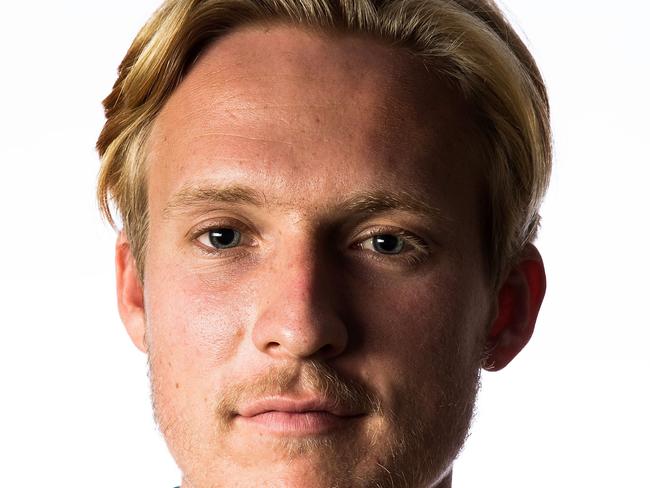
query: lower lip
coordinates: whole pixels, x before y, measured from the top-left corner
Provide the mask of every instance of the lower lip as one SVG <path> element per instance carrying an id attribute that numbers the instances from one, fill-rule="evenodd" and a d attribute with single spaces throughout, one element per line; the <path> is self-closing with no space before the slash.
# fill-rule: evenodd
<path id="1" fill-rule="evenodd" d="M 254 425 L 262 428 L 270 433 L 286 435 L 310 435 L 327 433 L 340 428 L 346 427 L 361 416 L 339 416 L 323 411 L 294 412 L 270 411 L 249 417 L 237 417 L 241 422 Z"/>

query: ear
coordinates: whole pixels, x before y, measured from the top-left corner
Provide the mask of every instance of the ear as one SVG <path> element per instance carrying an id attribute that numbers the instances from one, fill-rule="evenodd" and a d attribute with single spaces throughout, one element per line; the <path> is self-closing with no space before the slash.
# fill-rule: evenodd
<path id="1" fill-rule="evenodd" d="M 539 252 L 535 246 L 528 244 L 510 270 L 499 290 L 497 315 L 487 336 L 484 369 L 491 371 L 496 371 L 505 367 L 524 347 L 530 339 L 533 333 L 538 313 L 545 294 L 546 286 L 546 278 L 543 261 Z"/>
<path id="2" fill-rule="evenodd" d="M 143 293 L 143 287 L 138 275 L 136 264 L 131 251 L 131 246 L 122 230 L 117 238 L 115 256 L 118 308 L 120 316 L 132 341 L 141 351 L 146 352 L 144 300 Z"/>

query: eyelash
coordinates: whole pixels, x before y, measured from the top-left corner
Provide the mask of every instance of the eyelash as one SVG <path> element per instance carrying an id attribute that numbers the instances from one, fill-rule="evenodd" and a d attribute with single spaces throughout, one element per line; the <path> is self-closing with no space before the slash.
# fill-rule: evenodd
<path id="1" fill-rule="evenodd" d="M 390 235 L 399 237 L 405 241 L 406 248 L 402 253 L 393 255 L 380 253 L 375 251 L 369 251 L 367 254 L 370 259 L 375 259 L 380 261 L 391 260 L 399 260 L 403 261 L 408 265 L 415 265 L 424 261 L 429 255 L 429 245 L 421 238 L 404 230 L 390 227 L 379 227 L 374 229 L 355 242 L 354 247 L 359 248 L 362 243 L 376 236 L 383 235 Z"/>
<path id="2" fill-rule="evenodd" d="M 353 244 L 353 248 L 360 249 L 361 245 L 368 240 L 380 235 L 389 235 L 401 237 L 407 246 L 403 252 L 398 254 L 383 254 L 376 251 L 369 251 L 365 253 L 369 259 L 377 260 L 382 262 L 391 261 L 402 261 L 409 266 L 413 266 L 425 261 L 430 254 L 430 247 L 428 243 L 419 237 L 404 230 L 391 227 L 378 227 L 367 233 Z M 232 248 L 222 249 L 209 248 L 198 241 L 200 237 L 207 233 L 216 229 L 224 228 L 237 230 L 245 240 L 246 231 L 239 226 L 228 222 L 222 223 L 211 223 L 198 229 L 192 233 L 191 240 L 196 242 L 199 249 L 205 254 L 209 256 L 214 256 L 220 254 L 237 252 L 241 245 Z"/>
<path id="3" fill-rule="evenodd" d="M 220 254 L 237 252 L 237 250 L 241 248 L 241 245 L 227 249 L 221 249 L 209 248 L 205 245 L 199 242 L 199 238 L 208 232 L 218 229 L 222 229 L 224 228 L 237 230 L 241 235 L 243 240 L 247 232 L 243 229 L 241 225 L 237 225 L 230 222 L 212 222 L 195 230 L 191 235 L 191 240 L 196 243 L 200 251 L 206 255 L 213 256 Z"/>

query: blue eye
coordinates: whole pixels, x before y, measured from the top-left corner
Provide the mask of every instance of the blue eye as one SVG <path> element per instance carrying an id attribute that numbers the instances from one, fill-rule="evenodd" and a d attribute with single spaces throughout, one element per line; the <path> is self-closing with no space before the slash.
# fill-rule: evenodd
<path id="1" fill-rule="evenodd" d="M 205 245 L 211 246 L 216 249 L 227 249 L 235 247 L 241 243 L 241 234 L 237 229 L 225 228 L 217 228 L 211 229 L 199 237 L 199 241 Z"/>
<path id="2" fill-rule="evenodd" d="M 379 253 L 392 255 L 401 253 L 405 246 L 405 239 L 401 236 L 390 234 L 378 234 L 360 243 L 360 247 L 363 249 L 367 249 L 375 251 Z"/>

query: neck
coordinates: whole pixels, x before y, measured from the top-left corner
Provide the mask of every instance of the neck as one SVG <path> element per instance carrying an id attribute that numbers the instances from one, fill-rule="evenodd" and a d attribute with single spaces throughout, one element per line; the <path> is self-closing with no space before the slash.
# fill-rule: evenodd
<path id="1" fill-rule="evenodd" d="M 452 472 L 450 471 L 446 476 L 437 483 L 427 488 L 452 488 Z M 180 488 L 193 488 L 190 483 L 185 480 L 184 479 Z"/>

